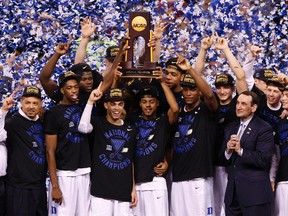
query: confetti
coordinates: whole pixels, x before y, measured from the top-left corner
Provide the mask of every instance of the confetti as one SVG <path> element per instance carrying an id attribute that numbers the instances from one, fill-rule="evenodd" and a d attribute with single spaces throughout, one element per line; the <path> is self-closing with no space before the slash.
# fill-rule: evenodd
<path id="1" fill-rule="evenodd" d="M 229 39 L 229 46 L 242 65 L 245 61 L 248 51 L 248 44 L 260 46 L 264 49 L 256 60 L 255 68 L 270 68 L 277 67 L 280 71 L 287 74 L 288 62 L 288 47 L 287 34 L 288 28 L 287 1 L 239 1 L 225 0 L 197 1 L 169 1 L 165 0 L 153 1 L 134 0 L 130 1 L 125 0 L 115 1 L 85 0 L 44 0 L 26 1 L 7 0 L 0 2 L 0 12 L 2 19 L 0 23 L 0 39 L 1 45 L 0 62 L 3 66 L 0 75 L 12 74 L 14 81 L 14 89 L 24 77 L 32 84 L 39 84 L 39 74 L 47 61 L 53 54 L 56 46 L 61 41 L 66 40 L 70 34 L 73 38 L 70 52 L 59 60 L 55 72 L 55 79 L 61 73 L 69 69 L 74 61 L 75 53 L 81 38 L 80 20 L 90 15 L 97 27 L 97 31 L 88 46 L 86 62 L 94 69 L 100 72 L 105 68 L 104 60 L 106 47 L 117 44 L 126 33 L 125 24 L 129 21 L 129 11 L 150 11 L 153 23 L 161 21 L 169 23 L 161 41 L 162 42 L 161 61 L 166 62 L 173 54 L 168 50 L 175 50 L 181 52 L 185 46 L 185 55 L 193 64 L 199 51 L 201 39 L 216 31 L 220 36 Z M 205 74 L 209 83 L 213 83 L 214 73 L 230 70 L 226 60 L 220 57 L 219 52 L 212 48 L 208 52 L 205 67 Z M 12 53 L 19 47 L 23 48 L 22 53 L 15 58 L 14 65 L 11 69 L 4 63 L 8 53 Z M 46 98 L 46 106 L 51 103 L 50 99 Z"/>

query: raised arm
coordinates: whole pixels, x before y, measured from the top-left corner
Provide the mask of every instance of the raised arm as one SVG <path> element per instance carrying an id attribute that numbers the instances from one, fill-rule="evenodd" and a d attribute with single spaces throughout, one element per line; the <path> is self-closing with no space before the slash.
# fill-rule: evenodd
<path id="1" fill-rule="evenodd" d="M 77 49 L 75 59 L 74 64 L 83 63 L 85 59 L 86 55 L 86 51 L 90 36 L 93 34 L 96 28 L 96 27 L 93 22 L 92 23 L 91 17 L 86 17 L 81 23 L 81 30 L 82 34 L 80 43 Z"/>
<path id="2" fill-rule="evenodd" d="M 241 92 L 246 91 L 248 90 L 247 83 L 246 83 L 244 71 L 240 64 L 235 57 L 229 48 L 227 40 L 223 38 L 220 38 L 217 33 L 214 41 L 215 45 L 215 49 L 222 50 L 225 55 L 225 56 L 229 63 L 230 67 L 235 75 L 236 77 L 236 87 L 238 94 L 243 93 Z"/>
<path id="3" fill-rule="evenodd" d="M 182 70 L 185 70 L 189 72 L 189 73 L 195 81 L 199 90 L 202 94 L 205 100 L 204 99 L 206 106 L 207 104 L 208 109 L 212 111 L 216 111 L 218 108 L 218 103 L 214 94 L 212 90 L 204 78 L 195 71 L 192 67 L 188 60 L 181 56 L 182 55 L 177 54 L 178 57 L 177 64 Z"/>
<path id="4" fill-rule="evenodd" d="M 250 51 L 248 57 L 244 63 L 243 68 L 245 75 L 245 79 L 249 90 L 250 92 L 253 87 L 255 82 L 254 79 L 253 74 L 254 76 L 254 65 L 255 59 L 263 49 L 257 46 L 253 45 L 251 46 L 250 47 Z"/>
<path id="5" fill-rule="evenodd" d="M 285 74 L 281 72 L 275 67 L 274 68 L 277 74 L 278 79 L 284 86 L 288 85 L 288 76 Z"/>
<path id="6" fill-rule="evenodd" d="M 70 45 L 71 37 L 70 37 L 67 43 L 59 43 L 56 48 L 55 54 L 50 58 L 44 67 L 39 76 L 39 79 L 43 88 L 45 92 L 50 98 L 54 98 L 55 94 L 55 90 L 59 89 L 57 83 L 53 80 L 51 78 L 52 74 L 53 75 L 55 67 L 57 63 L 57 62 L 62 55 L 66 54 L 68 50 Z"/>
<path id="7" fill-rule="evenodd" d="M 128 47 L 127 48 L 126 42 L 129 38 L 130 37 L 125 37 L 121 42 L 119 52 L 114 60 L 109 72 L 106 74 L 103 80 L 100 91 L 103 92 L 104 92 L 111 87 L 114 79 L 115 70 L 117 70 L 119 64 L 122 59 L 123 55 L 125 51 Z"/>
<path id="8" fill-rule="evenodd" d="M 170 108 L 169 109 L 167 112 L 168 120 L 170 124 L 171 125 L 177 122 L 179 109 L 178 104 L 171 90 L 164 81 L 163 76 L 163 72 L 161 67 L 156 67 L 157 71 L 153 71 L 153 75 L 155 75 L 157 80 L 160 82 L 162 88 Z"/>
<path id="9" fill-rule="evenodd" d="M 153 33 L 152 40 L 149 41 L 148 46 L 153 46 L 154 50 L 153 52 L 154 56 L 154 62 L 158 62 L 160 61 L 161 43 L 161 39 L 163 35 L 164 29 L 167 27 L 163 24 L 165 23 L 158 22 L 160 23 L 156 23 L 154 27 L 154 31 Z"/>
<path id="10" fill-rule="evenodd" d="M 91 116 L 93 105 L 97 101 L 102 97 L 102 93 L 100 90 L 102 83 L 102 81 L 97 88 L 92 91 L 90 95 L 84 110 L 81 117 L 78 127 L 78 131 L 85 134 L 90 133 L 92 132 L 93 128 L 92 124 L 91 123 Z"/>
<path id="11" fill-rule="evenodd" d="M 201 43 L 201 47 L 200 50 L 196 59 L 195 66 L 194 70 L 201 76 L 204 77 L 204 73 L 205 59 L 207 51 L 211 46 L 212 44 L 212 39 L 209 37 L 205 37 L 207 38 L 202 39 Z"/>
<path id="12" fill-rule="evenodd" d="M 2 142 L 6 140 L 7 136 L 6 130 L 4 128 L 5 122 L 5 118 L 8 112 L 13 106 L 15 101 L 14 101 L 13 97 L 14 93 L 13 92 L 10 96 L 5 98 L 3 102 L 2 106 L 0 110 L 0 142 Z"/>

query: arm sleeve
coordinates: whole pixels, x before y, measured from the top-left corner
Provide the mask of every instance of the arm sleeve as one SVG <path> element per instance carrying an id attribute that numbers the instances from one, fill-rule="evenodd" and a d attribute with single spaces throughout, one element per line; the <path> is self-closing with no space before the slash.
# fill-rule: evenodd
<path id="1" fill-rule="evenodd" d="M 253 66 L 254 64 L 254 59 L 250 60 L 248 60 L 244 62 L 243 68 L 245 75 L 246 82 L 248 87 L 248 90 L 251 91 L 252 87 L 253 89 L 254 81 L 254 76 L 253 78 L 254 72 Z"/>
<path id="2" fill-rule="evenodd" d="M 225 158 L 228 160 L 231 158 L 232 154 L 231 152 L 230 154 L 225 151 L 224 150 Z"/>
<path id="3" fill-rule="evenodd" d="M 275 182 L 276 177 L 278 169 L 280 158 L 280 150 L 278 145 L 275 145 L 275 147 L 271 162 L 271 166 L 269 174 L 270 178 L 271 183 L 272 182 Z"/>
<path id="4" fill-rule="evenodd" d="M 92 132 L 93 128 L 92 124 L 91 123 L 91 114 L 93 106 L 94 105 L 90 105 L 86 104 L 85 108 L 82 114 L 79 125 L 78 126 L 78 131 L 85 134 L 90 133 Z"/>
<path id="5" fill-rule="evenodd" d="M 3 112 L 1 108 L 0 110 L 0 142 L 5 141 L 7 137 L 7 134 L 5 129 L 4 128 L 5 122 L 5 118 L 8 112 Z"/>

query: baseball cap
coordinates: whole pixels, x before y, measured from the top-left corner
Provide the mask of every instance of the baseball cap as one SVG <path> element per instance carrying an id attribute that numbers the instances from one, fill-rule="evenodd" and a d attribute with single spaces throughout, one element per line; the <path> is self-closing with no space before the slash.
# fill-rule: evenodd
<path id="1" fill-rule="evenodd" d="M 41 99 L 41 92 L 39 88 L 35 86 L 29 86 L 25 87 L 25 88 L 23 92 L 22 97 L 28 97 L 33 96 L 38 98 Z"/>
<path id="2" fill-rule="evenodd" d="M 197 85 L 195 81 L 189 73 L 185 73 L 187 74 L 184 74 L 184 76 L 182 76 L 180 83 L 181 86 L 185 86 L 193 88 L 197 87 Z"/>
<path id="3" fill-rule="evenodd" d="M 270 79 L 273 75 L 274 74 L 272 70 L 268 69 L 260 69 L 258 70 L 254 73 L 253 77 L 258 79 L 260 80 L 267 81 L 269 77 Z"/>
<path id="4" fill-rule="evenodd" d="M 152 97 L 153 98 L 157 98 L 158 100 L 159 94 L 157 88 L 154 86 L 145 86 L 144 88 L 140 90 L 138 94 L 140 99 L 141 99 L 145 96 L 147 95 L 148 97 L 148 95 Z"/>
<path id="5" fill-rule="evenodd" d="M 104 95 L 104 99 L 105 103 L 107 101 L 121 101 L 125 99 L 125 97 L 122 89 L 117 88 L 114 88 L 107 90 L 105 94 Z"/>
<path id="6" fill-rule="evenodd" d="M 279 90 L 283 91 L 288 91 L 288 85 L 285 86 Z"/>
<path id="7" fill-rule="evenodd" d="M 82 76 L 83 74 L 83 72 L 91 72 L 92 70 L 90 66 L 88 64 L 84 63 L 77 63 L 79 64 L 74 64 L 70 69 L 70 71 L 74 72 L 74 73 L 79 75 Z"/>
<path id="8" fill-rule="evenodd" d="M 75 72 L 69 71 L 65 73 L 64 73 L 60 75 L 59 74 L 58 82 L 60 87 L 61 87 L 65 84 L 64 83 L 71 79 L 75 79 L 78 83 L 80 81 L 81 77 L 80 75 L 73 73 Z"/>
<path id="9" fill-rule="evenodd" d="M 128 84 L 125 85 L 126 89 L 130 92 L 129 93 L 134 95 L 138 94 L 138 92 L 144 88 L 144 83 L 136 79 L 133 80 L 126 83 Z"/>
<path id="10" fill-rule="evenodd" d="M 273 75 L 272 77 L 268 78 L 266 82 L 268 86 L 269 83 L 271 83 L 281 88 L 283 88 L 283 86 L 280 82 L 277 75 Z"/>
<path id="11" fill-rule="evenodd" d="M 234 78 L 229 74 L 220 74 L 216 75 L 215 81 L 215 85 L 216 87 L 219 86 L 234 86 L 235 82 Z"/>
<path id="12" fill-rule="evenodd" d="M 118 55 L 120 48 L 117 46 L 111 46 L 107 48 L 106 51 L 106 56 L 105 58 L 109 60 L 111 62 L 113 62 L 117 55 Z"/>
<path id="13" fill-rule="evenodd" d="M 166 63 L 166 68 L 171 65 L 176 67 L 179 72 L 183 74 L 187 72 L 186 71 L 181 69 L 176 63 L 178 59 L 176 58 L 170 58 Z"/>

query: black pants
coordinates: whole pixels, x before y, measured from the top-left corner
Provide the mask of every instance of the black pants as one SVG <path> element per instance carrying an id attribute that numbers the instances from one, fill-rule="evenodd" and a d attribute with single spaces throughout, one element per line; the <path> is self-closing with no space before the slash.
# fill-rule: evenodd
<path id="1" fill-rule="evenodd" d="M 271 216 L 272 208 L 272 207 L 271 203 L 267 203 L 259 205 L 251 206 L 247 207 L 240 204 L 239 204 L 237 196 L 237 192 L 234 186 L 234 194 L 232 203 L 229 205 L 225 204 L 225 215 L 228 216 Z"/>
<path id="2" fill-rule="evenodd" d="M 6 212 L 6 208 L 5 195 L 5 177 L 0 177 L 0 216 L 4 216 Z"/>
<path id="3" fill-rule="evenodd" d="M 27 216 L 48 216 L 47 201 L 46 187 L 39 189 L 24 189 L 13 187 L 7 184 L 6 185 L 6 202 L 7 216 L 16 216 L 20 215 Z"/>

